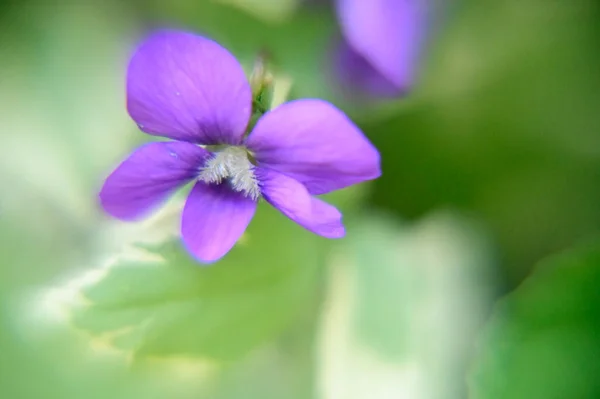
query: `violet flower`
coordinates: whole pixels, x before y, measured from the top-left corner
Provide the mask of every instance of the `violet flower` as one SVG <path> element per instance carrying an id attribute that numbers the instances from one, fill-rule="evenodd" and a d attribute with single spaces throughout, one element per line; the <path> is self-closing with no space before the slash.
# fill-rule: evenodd
<path id="1" fill-rule="evenodd" d="M 337 50 L 335 62 L 336 73 L 346 87 L 351 87 L 360 93 L 365 93 L 375 97 L 394 97 L 406 93 L 414 83 L 427 28 L 426 4 L 427 0 L 335 0 L 335 5 L 344 40 Z"/>
<path id="2" fill-rule="evenodd" d="M 148 143 L 135 150 L 107 179 L 99 195 L 101 203 L 106 212 L 122 220 L 135 220 L 147 215 L 158 207 L 178 188 L 189 182 L 195 182 L 183 210 L 181 229 L 184 245 L 198 260 L 208 263 L 218 260 L 228 252 L 243 233 L 253 216 L 259 199 L 263 198 L 292 220 L 313 233 L 329 238 L 341 238 L 345 233 L 340 213 L 336 208 L 313 196 L 326 193 L 380 176 L 379 154 L 356 126 L 339 110 L 325 101 L 310 99 L 288 102 L 265 114 L 260 118 L 250 134 L 245 136 L 252 112 L 252 91 L 241 66 L 227 50 L 211 40 L 187 32 L 161 31 L 154 34 L 139 47 L 129 64 L 127 80 L 127 105 L 129 114 L 146 134 L 167 137 L 173 141 Z"/>

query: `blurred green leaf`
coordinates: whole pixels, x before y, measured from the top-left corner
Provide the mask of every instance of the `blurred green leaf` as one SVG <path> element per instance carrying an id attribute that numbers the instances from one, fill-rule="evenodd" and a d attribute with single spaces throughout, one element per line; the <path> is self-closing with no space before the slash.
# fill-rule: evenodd
<path id="1" fill-rule="evenodd" d="M 330 241 L 306 231 L 269 206 L 261 204 L 256 216 L 244 236 L 228 255 L 216 264 L 208 267 L 200 266 L 184 251 L 177 237 L 160 244 L 136 244 L 116 257 L 103 278 L 85 289 L 83 293 L 89 304 L 74 310 L 73 321 L 75 325 L 121 349 L 132 351 L 138 357 L 176 355 L 203 356 L 215 359 L 232 359 L 240 356 L 284 330 L 303 308 L 310 305 L 318 289 L 319 276 Z M 327 198 L 346 208 L 358 198 L 356 189 L 341 191 Z"/>
<path id="2" fill-rule="evenodd" d="M 210 399 L 308 399 L 315 397 L 315 370 L 316 363 L 314 345 L 315 325 L 319 318 L 320 295 L 313 300 L 313 306 L 282 335 L 276 340 L 242 360 L 223 368 L 215 379 L 213 387 L 205 398 Z"/>
<path id="3" fill-rule="evenodd" d="M 479 353 L 475 360 L 470 378 L 471 398 L 476 399 L 538 399 L 580 399 L 600 397 L 600 361 L 600 289 L 600 239 L 549 259 L 541 263 L 533 274 L 516 290 L 500 302 L 483 335 Z"/>
<path id="4" fill-rule="evenodd" d="M 96 399 L 133 399 L 137 398 L 158 399 L 167 397 L 175 399 L 189 399 L 202 397 L 200 393 L 207 380 L 204 374 L 197 372 L 192 375 L 179 372 L 176 367 L 165 367 L 133 373 L 123 357 L 109 351 L 91 351 L 83 338 L 62 326 L 48 324 L 46 320 L 34 320 L 28 324 L 11 320 L 11 324 L 3 323 L 0 334 L 3 357 L 0 361 L 0 395 L 4 398 L 35 399 L 42 398 L 77 399 L 83 398 Z M 13 318 L 17 312 L 16 307 L 11 307 Z M 181 362 L 179 370 L 184 369 L 185 363 Z M 20 336 L 14 337 L 17 330 Z M 30 313 L 25 318 L 32 318 Z"/>
<path id="5" fill-rule="evenodd" d="M 435 213 L 414 225 L 398 224 L 388 215 L 368 215 L 353 224 L 347 239 L 332 256 L 330 281 L 320 337 L 320 377 L 327 399 L 376 398 L 448 399 L 465 397 L 466 388 L 463 379 L 468 357 L 472 349 L 472 340 L 489 309 L 493 292 L 492 254 L 485 234 L 477 224 L 451 213 Z"/>
<path id="6" fill-rule="evenodd" d="M 462 319 L 461 335 L 466 336 L 470 328 L 481 319 L 487 308 L 487 300 L 491 295 L 492 260 L 490 247 L 483 231 L 473 223 L 449 213 L 437 213 L 425 218 L 415 225 L 401 228 L 382 218 L 365 219 L 346 243 L 347 253 L 356 262 L 357 282 L 357 318 L 355 327 L 363 339 L 379 350 L 382 355 L 393 359 L 405 355 L 407 350 L 415 347 L 415 339 L 419 340 L 425 337 L 430 326 L 415 325 L 415 308 Z M 444 324 L 444 319 L 438 319 L 439 324 Z"/>

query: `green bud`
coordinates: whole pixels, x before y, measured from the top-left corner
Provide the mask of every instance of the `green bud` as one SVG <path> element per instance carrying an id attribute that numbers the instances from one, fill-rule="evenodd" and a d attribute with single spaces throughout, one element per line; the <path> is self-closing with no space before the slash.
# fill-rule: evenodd
<path id="1" fill-rule="evenodd" d="M 250 77 L 250 81 L 253 97 L 253 115 L 256 114 L 262 115 L 270 109 L 273 96 L 274 77 L 273 76 L 268 69 L 268 54 L 263 50 L 257 57 L 254 64 L 253 70 Z"/>

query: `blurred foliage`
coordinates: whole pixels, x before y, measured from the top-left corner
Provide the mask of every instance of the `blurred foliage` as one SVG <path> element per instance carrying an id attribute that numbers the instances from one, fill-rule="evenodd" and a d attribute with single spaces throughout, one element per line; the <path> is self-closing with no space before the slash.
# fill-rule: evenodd
<path id="1" fill-rule="evenodd" d="M 328 295 L 325 303 L 320 333 L 321 385 L 323 397 L 332 399 L 387 398 L 465 398 L 466 388 L 463 377 L 469 360 L 472 341 L 488 312 L 494 293 L 494 257 L 486 233 L 477 223 L 447 212 L 430 215 L 415 225 L 400 225 L 386 214 L 369 214 L 351 224 L 347 238 L 331 259 Z"/>
<path id="2" fill-rule="evenodd" d="M 247 353 L 259 344 L 267 342 L 279 333 L 318 297 L 318 275 L 323 270 L 325 241 L 307 231 L 302 230 L 271 207 L 263 206 L 239 244 L 218 264 L 222 267 L 199 268 L 195 261 L 182 249 L 178 236 L 151 246 L 138 243 L 136 251 L 126 247 L 124 254 L 113 259 L 104 277 L 90 287 L 84 289 L 86 304 L 74 314 L 73 321 L 77 327 L 85 329 L 101 339 L 104 335 L 114 346 L 133 352 L 133 357 L 178 355 L 199 356 L 212 359 L 233 360 Z"/>
<path id="3" fill-rule="evenodd" d="M 529 278 L 515 291 L 499 303 L 490 322 L 485 331 L 478 356 L 471 377 L 471 399 L 513 398 L 542 399 L 563 398 L 598 398 L 600 394 L 600 364 L 598 360 L 600 356 L 600 294 L 598 288 L 600 277 L 600 240 L 595 240 L 543 261 Z"/>
<path id="4" fill-rule="evenodd" d="M 597 230 L 600 220 L 600 134 L 600 115 L 597 111 L 600 101 L 600 76 L 596 71 L 600 61 L 598 47 L 598 3 L 589 1 L 500 0 L 496 1 L 471 1 L 455 12 L 434 43 L 421 79 L 422 85 L 407 109 L 386 120 L 362 124 L 382 153 L 384 176 L 375 183 L 374 203 L 410 217 L 418 217 L 439 206 L 452 206 L 472 212 L 491 226 L 500 247 L 507 280 L 514 284 L 524 277 L 531 264 L 543 256 L 564 247 Z"/>
<path id="5" fill-rule="evenodd" d="M 501 302 L 484 334 L 470 380 L 472 398 L 597 398 L 598 298 L 593 287 L 599 283 L 597 245 L 582 246 L 543 263 L 528 279 L 531 267 L 544 257 L 597 233 L 600 220 L 600 77 L 599 73 L 600 3 L 594 0 L 469 0 L 441 2 L 414 93 L 386 104 L 359 104 L 339 94 L 329 61 L 340 32 L 332 8 L 290 0 L 60 1 L 0 2 L 0 140 L 3 150 L 0 167 L 0 297 L 0 396 L 10 398 L 299 398 L 464 398 L 465 371 L 477 333 L 499 288 L 514 292 Z M 108 171 L 136 145 L 150 139 L 136 130 L 125 111 L 124 72 L 133 45 L 152 28 L 168 25 L 206 33 L 227 46 L 249 71 L 257 51 L 268 50 L 277 76 L 292 83 L 290 97 L 323 97 L 346 110 L 382 152 L 384 174 L 377 182 L 327 196 L 344 211 L 349 237 L 332 242 L 312 236 L 270 208 L 262 206 L 244 238 L 220 264 L 198 269 L 173 239 L 181 196 L 168 206 L 166 220 L 127 225 L 109 219 L 98 211 L 96 193 Z M 96 278 L 76 286 L 80 275 Z"/>

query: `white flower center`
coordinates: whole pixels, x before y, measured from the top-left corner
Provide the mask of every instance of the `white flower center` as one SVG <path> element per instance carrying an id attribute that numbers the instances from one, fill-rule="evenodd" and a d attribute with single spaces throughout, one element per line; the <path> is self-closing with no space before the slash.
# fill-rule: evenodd
<path id="1" fill-rule="evenodd" d="M 223 149 L 214 153 L 213 157 L 209 159 L 201 170 L 198 179 L 206 183 L 222 184 L 225 181 L 231 185 L 232 189 L 245 195 L 253 200 L 257 200 L 260 196 L 260 189 L 254 171 L 254 166 L 249 158 L 249 154 L 246 148 L 239 146 L 228 146 Z"/>

